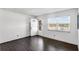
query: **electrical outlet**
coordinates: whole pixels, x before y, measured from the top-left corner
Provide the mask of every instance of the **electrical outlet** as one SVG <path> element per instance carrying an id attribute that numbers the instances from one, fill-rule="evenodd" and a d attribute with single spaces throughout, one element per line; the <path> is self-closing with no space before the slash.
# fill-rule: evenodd
<path id="1" fill-rule="evenodd" d="M 54 39 L 56 35 L 53 35 Z"/>
<path id="2" fill-rule="evenodd" d="M 55 37 L 57 35 L 52 35 Z"/>
<path id="3" fill-rule="evenodd" d="M 15 35 L 18 37 L 19 37 L 19 35 Z"/>

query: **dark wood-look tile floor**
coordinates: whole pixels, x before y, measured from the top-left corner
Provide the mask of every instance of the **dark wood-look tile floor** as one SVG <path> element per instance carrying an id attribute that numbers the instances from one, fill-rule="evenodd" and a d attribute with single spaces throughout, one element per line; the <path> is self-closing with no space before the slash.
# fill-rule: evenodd
<path id="1" fill-rule="evenodd" d="M 0 45 L 0 51 L 78 51 L 78 49 L 76 45 L 69 44 L 61 42 L 55 40 L 42 37 L 38 36 L 32 36 L 34 37 L 29 37 L 16 40 L 8 42 L 1 44 Z"/>

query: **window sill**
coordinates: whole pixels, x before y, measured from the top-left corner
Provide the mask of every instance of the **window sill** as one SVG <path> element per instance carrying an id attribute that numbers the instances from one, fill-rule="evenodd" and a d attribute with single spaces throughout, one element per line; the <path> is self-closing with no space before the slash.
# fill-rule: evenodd
<path id="1" fill-rule="evenodd" d="M 66 31 L 56 30 L 49 30 L 47 31 L 52 31 L 61 32 L 65 32 L 70 33 L 70 31 Z"/>

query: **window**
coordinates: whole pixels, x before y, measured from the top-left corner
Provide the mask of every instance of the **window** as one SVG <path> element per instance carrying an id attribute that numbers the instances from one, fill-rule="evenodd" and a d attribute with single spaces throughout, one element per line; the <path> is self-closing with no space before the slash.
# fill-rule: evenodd
<path id="1" fill-rule="evenodd" d="M 70 16 L 62 16 L 58 17 L 54 17 L 48 18 L 48 30 L 53 30 L 66 31 L 70 31 Z"/>
<path id="2" fill-rule="evenodd" d="M 79 29 L 79 14 L 77 17 L 77 29 Z"/>

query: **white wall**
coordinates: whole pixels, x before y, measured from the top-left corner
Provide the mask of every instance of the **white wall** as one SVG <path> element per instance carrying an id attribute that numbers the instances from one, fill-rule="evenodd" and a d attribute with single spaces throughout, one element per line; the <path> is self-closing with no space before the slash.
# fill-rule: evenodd
<path id="1" fill-rule="evenodd" d="M 61 41 L 68 42 L 66 43 L 76 44 L 77 46 L 78 42 L 78 38 L 77 25 L 77 9 L 69 9 L 71 10 L 67 10 L 53 13 L 46 15 L 39 16 L 39 17 L 37 18 L 42 20 L 42 31 L 39 31 L 39 35 L 50 38 L 55 39 Z M 70 32 L 66 32 L 56 31 L 48 31 L 47 24 L 47 18 L 49 17 L 53 17 L 54 16 L 70 16 L 71 17 L 70 21 L 70 25 L 71 27 Z M 55 35 L 57 36 L 54 36 Z"/>
<path id="2" fill-rule="evenodd" d="M 29 17 L 26 15 L 24 15 L 12 12 L 0 9 L 0 43 L 1 43 L 13 40 L 20 38 L 26 37 L 29 36 Z"/>

